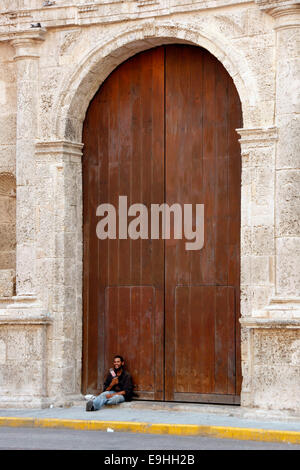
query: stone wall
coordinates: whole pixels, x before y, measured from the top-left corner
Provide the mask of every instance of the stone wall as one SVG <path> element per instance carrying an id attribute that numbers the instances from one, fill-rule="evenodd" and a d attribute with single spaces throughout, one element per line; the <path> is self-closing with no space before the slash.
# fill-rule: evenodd
<path id="1" fill-rule="evenodd" d="M 4 270 L 10 270 L 15 271 L 16 229 L 16 182 L 15 177 L 12 173 L 6 172 L 2 172 L 0 175 L 0 273 Z M 13 295 L 12 293 L 6 295 Z"/>
<path id="2" fill-rule="evenodd" d="M 0 406 L 47 406 L 51 403 L 66 403 L 81 394 L 82 312 L 82 200 L 81 171 L 82 127 L 88 104 L 103 81 L 115 67 L 137 52 L 162 44 L 183 42 L 204 47 L 221 61 L 232 77 L 241 99 L 243 114 L 243 129 L 239 129 L 242 159 L 241 256 L 242 365 L 243 371 L 242 406 L 300 410 L 297 394 L 299 371 L 299 211 L 299 100 L 297 82 L 299 75 L 299 8 L 294 1 L 256 1 L 212 0 L 187 3 L 182 0 L 86 2 L 56 1 L 53 6 L 43 7 L 38 0 L 21 0 L 1 3 L 0 14 L 0 170 L 16 174 L 16 267 L 15 295 L 0 298 Z M 29 366 L 31 351 L 35 374 L 33 379 L 28 366 L 17 371 L 23 357 Z M 13 341 L 19 341 L 19 354 L 11 355 Z M 268 359 L 264 368 L 263 355 Z M 30 27 L 39 22 L 42 27 Z"/>
<path id="3" fill-rule="evenodd" d="M 16 255 L 16 188 L 15 169 L 16 163 L 15 159 L 16 137 L 16 100 L 15 69 L 13 61 L 13 50 L 8 44 L 2 44 L 0 58 L 0 297 L 5 296 L 5 297 L 14 295 Z"/>

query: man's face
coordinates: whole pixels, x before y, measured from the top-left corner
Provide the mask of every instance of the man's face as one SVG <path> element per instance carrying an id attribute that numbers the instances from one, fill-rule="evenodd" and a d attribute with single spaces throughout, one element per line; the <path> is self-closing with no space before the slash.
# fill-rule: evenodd
<path id="1" fill-rule="evenodd" d="M 122 369 L 122 367 L 124 363 L 122 363 L 120 358 L 115 358 L 113 362 L 114 366 L 115 371 L 116 370 L 119 370 L 121 367 Z"/>

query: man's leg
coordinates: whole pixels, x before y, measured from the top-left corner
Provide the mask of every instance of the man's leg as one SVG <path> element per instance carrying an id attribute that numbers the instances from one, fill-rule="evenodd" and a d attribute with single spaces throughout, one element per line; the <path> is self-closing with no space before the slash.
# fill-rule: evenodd
<path id="1" fill-rule="evenodd" d="M 122 395 L 114 394 L 114 396 L 108 399 L 107 402 L 108 405 L 116 405 L 121 403 L 125 401 L 124 395 Z"/>
<path id="2" fill-rule="evenodd" d="M 108 399 L 106 397 L 107 394 L 110 394 L 115 392 L 105 391 L 107 392 L 104 392 L 99 395 L 93 400 L 88 401 L 86 407 L 86 411 L 95 411 L 101 409 L 108 401 Z"/>

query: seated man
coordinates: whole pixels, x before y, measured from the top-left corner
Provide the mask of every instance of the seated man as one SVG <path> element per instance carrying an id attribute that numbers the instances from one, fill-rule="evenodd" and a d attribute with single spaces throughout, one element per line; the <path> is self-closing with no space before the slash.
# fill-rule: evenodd
<path id="1" fill-rule="evenodd" d="M 108 374 L 104 383 L 104 388 L 102 393 L 93 399 L 88 401 L 86 405 L 86 411 L 97 411 L 106 404 L 112 405 L 111 404 L 115 405 L 121 403 L 125 401 L 129 401 L 132 397 L 133 389 L 132 380 L 130 374 L 124 370 L 124 360 L 122 356 L 116 355 L 113 361 L 114 368 L 110 370 Z"/>

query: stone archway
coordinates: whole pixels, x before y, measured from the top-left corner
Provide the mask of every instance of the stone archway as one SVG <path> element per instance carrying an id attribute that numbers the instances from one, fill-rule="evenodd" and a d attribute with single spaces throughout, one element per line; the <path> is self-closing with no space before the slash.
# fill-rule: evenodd
<path id="1" fill-rule="evenodd" d="M 53 140 L 37 143 L 37 156 L 48 154 L 55 156 L 55 168 L 51 170 L 54 180 L 54 194 L 55 218 L 59 225 L 55 229 L 61 240 L 55 253 L 54 277 L 59 279 L 60 298 L 55 306 L 61 312 L 62 324 L 67 330 L 69 336 L 65 337 L 67 348 L 73 343 L 73 353 L 64 360 L 64 365 L 67 375 L 72 368 L 72 376 L 68 376 L 61 388 L 79 394 L 81 379 L 82 335 L 82 278 L 83 274 L 82 255 L 82 194 L 81 139 L 83 122 L 88 105 L 103 81 L 120 63 L 139 52 L 159 45 L 173 43 L 182 43 L 201 46 L 209 51 L 222 63 L 233 79 L 241 100 L 244 124 L 251 126 L 251 112 L 259 102 L 256 84 L 246 60 L 226 39 L 217 35 L 213 37 L 210 31 L 198 31 L 185 25 L 165 24 L 144 24 L 129 30 L 124 31 L 110 39 L 98 43 L 94 48 L 84 55 L 80 63 L 76 65 L 74 73 L 65 78 L 61 85 L 51 118 Z M 66 221 L 62 230 L 62 220 Z M 72 316 L 68 315 L 71 311 L 75 312 Z"/>
<path id="2" fill-rule="evenodd" d="M 102 83 L 112 70 L 127 59 L 137 53 L 162 44 L 182 43 L 200 46 L 206 49 L 220 61 L 232 78 L 238 91 L 242 105 L 244 127 L 251 127 L 251 109 L 256 107 L 260 99 L 255 78 L 244 56 L 224 37 L 208 29 L 199 31 L 186 25 L 176 24 L 146 24 L 125 31 L 109 39 L 102 40 L 91 50 L 85 55 L 75 69 L 73 74 L 68 76 L 63 82 L 56 104 L 53 109 L 52 120 L 53 135 L 60 139 L 77 142 L 81 141 L 82 126 L 85 114 L 89 103 Z"/>

